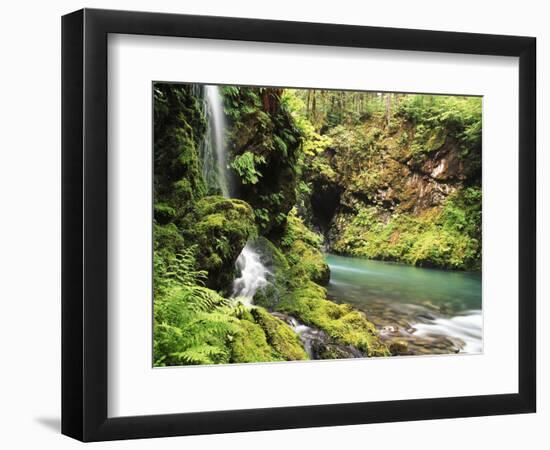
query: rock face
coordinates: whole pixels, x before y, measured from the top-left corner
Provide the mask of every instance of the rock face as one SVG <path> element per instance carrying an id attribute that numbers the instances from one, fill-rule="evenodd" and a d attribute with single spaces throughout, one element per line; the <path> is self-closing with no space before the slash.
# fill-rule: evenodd
<path id="1" fill-rule="evenodd" d="M 201 106 L 200 100 L 193 92 L 191 86 L 180 86 L 155 83 L 154 96 L 155 107 L 154 128 L 154 217 L 157 224 L 164 225 L 172 222 L 177 224 L 185 215 L 198 199 L 205 195 L 206 188 L 201 171 L 201 166 L 198 150 L 206 128 L 206 121 Z"/>
<path id="2" fill-rule="evenodd" d="M 264 88 L 253 89 L 247 88 L 232 88 L 225 92 L 225 109 L 230 121 L 231 133 L 229 137 L 230 165 L 236 182 L 237 196 L 248 202 L 254 208 L 260 234 L 275 240 L 281 233 L 285 224 L 286 216 L 296 203 L 297 161 L 301 136 L 290 114 L 281 102 L 282 89 Z"/>
<path id="3" fill-rule="evenodd" d="M 363 126 L 356 126 L 345 134 L 338 130 L 332 145 L 310 163 L 312 169 L 306 173 L 312 190 L 309 200 L 313 217 L 311 221 L 325 234 L 328 250 L 338 253 L 380 259 L 396 260 L 419 265 L 454 268 L 470 268 L 479 264 L 481 241 L 481 142 L 465 141 L 456 124 L 437 127 L 429 131 L 420 124 L 415 124 L 402 117 L 397 117 L 391 126 L 385 125 L 375 118 Z M 457 226 L 452 229 L 451 213 L 474 225 L 467 230 L 456 220 Z M 441 254 L 442 242 L 450 250 L 445 254 Z M 343 141 L 341 135 L 349 136 Z"/>

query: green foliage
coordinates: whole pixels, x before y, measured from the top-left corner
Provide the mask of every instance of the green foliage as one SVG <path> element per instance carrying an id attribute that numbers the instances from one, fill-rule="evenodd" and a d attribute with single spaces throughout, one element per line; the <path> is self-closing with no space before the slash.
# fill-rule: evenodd
<path id="1" fill-rule="evenodd" d="M 298 240 L 303 241 L 310 246 L 316 249 L 319 249 L 323 241 L 323 237 L 317 233 L 314 232 L 305 226 L 304 221 L 298 216 L 296 208 L 290 211 L 288 216 L 284 234 L 281 240 L 282 247 L 290 248 Z"/>
<path id="2" fill-rule="evenodd" d="M 282 361 L 308 359 L 302 343 L 291 327 L 268 311 L 280 311 L 325 332 L 335 343 L 354 346 L 368 356 L 386 356 L 390 353 L 363 312 L 328 300 L 323 285 L 329 282 L 330 272 L 322 252 L 323 247 L 345 254 L 453 269 L 479 269 L 481 258 L 481 98 L 336 91 L 225 86 L 221 88 L 227 122 L 228 162 L 240 200 L 207 195 L 199 150 L 206 128 L 201 89 L 188 85 L 155 83 L 153 87 L 154 115 L 154 366 Z M 235 261 L 246 243 L 256 246 L 270 272 L 268 285 L 256 293 L 252 309 L 227 297 L 236 274 Z M 324 356 L 338 359 L 338 351 L 327 349 Z M 311 230 L 318 227 L 326 233 L 325 237 Z"/>
<path id="3" fill-rule="evenodd" d="M 387 222 L 383 218 L 381 209 L 375 206 L 362 209 L 353 217 L 341 219 L 347 222 L 342 233 L 334 244 L 334 250 L 340 253 L 376 259 L 399 261 L 420 266 L 437 267 L 457 269 L 479 269 L 481 246 L 481 191 L 476 188 L 467 188 L 456 192 L 448 198 L 443 207 L 426 210 L 417 216 L 394 213 Z"/>
<path id="4" fill-rule="evenodd" d="M 250 206 L 244 201 L 235 199 L 227 199 L 216 195 L 203 198 L 196 203 L 193 209 L 182 222 L 182 234 L 187 241 L 196 245 L 197 266 L 208 272 L 208 286 L 215 289 L 224 290 L 229 288 L 235 274 L 235 261 L 248 240 L 256 236 L 256 226 L 253 212 Z"/>
<path id="5" fill-rule="evenodd" d="M 301 98 L 298 97 L 297 91 L 288 89 L 286 89 L 282 98 L 282 101 L 291 113 L 296 127 L 303 138 L 302 143 L 302 153 L 307 156 L 312 156 L 320 154 L 329 147 L 332 143 L 330 136 L 316 132 L 313 125 L 301 112 L 304 108 L 304 103 Z"/>
<path id="6" fill-rule="evenodd" d="M 481 146 L 482 112 L 482 98 L 476 97 L 442 96 L 416 95 L 408 97 L 400 104 L 398 114 L 417 125 L 414 146 L 415 153 L 424 151 L 428 153 L 441 147 L 441 141 L 444 141 L 444 133 L 451 135 L 461 143 L 463 157 L 473 151 L 478 152 Z"/>
<path id="7" fill-rule="evenodd" d="M 190 206 L 206 192 L 206 188 L 201 171 L 201 163 L 198 156 L 198 147 L 206 129 L 206 121 L 200 100 L 189 85 L 155 83 L 153 89 L 154 111 L 154 204 L 155 220 L 162 225 L 172 221 L 177 221 L 184 216 Z"/>
<path id="8" fill-rule="evenodd" d="M 265 164 L 266 160 L 264 156 L 255 154 L 249 151 L 245 151 L 244 153 L 235 157 L 231 163 L 231 167 L 237 172 L 243 184 L 257 184 L 262 174 L 257 168 L 257 164 Z"/>
<path id="9" fill-rule="evenodd" d="M 228 301 L 213 291 L 204 287 L 206 272 L 195 270 L 195 261 L 193 248 L 182 250 L 182 253 L 163 257 L 161 253 L 155 252 L 154 270 L 155 286 L 154 311 L 154 366 L 163 366 L 189 364 L 210 364 L 229 361 L 228 341 L 237 330 L 234 318 L 226 312 L 229 308 Z"/>
<path id="10" fill-rule="evenodd" d="M 229 141 L 229 164 L 234 173 L 240 198 L 248 202 L 254 210 L 260 234 L 274 236 L 281 232 L 288 213 L 296 202 L 296 185 L 298 178 L 298 160 L 302 135 L 294 117 L 291 113 L 289 104 L 285 101 L 282 89 L 267 88 L 239 87 L 237 88 L 224 88 L 224 108 L 230 124 Z"/>

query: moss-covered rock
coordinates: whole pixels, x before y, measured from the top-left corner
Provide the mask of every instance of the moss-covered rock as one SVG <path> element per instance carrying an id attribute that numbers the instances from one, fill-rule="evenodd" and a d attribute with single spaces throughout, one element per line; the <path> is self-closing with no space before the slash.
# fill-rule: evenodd
<path id="1" fill-rule="evenodd" d="M 259 253 L 263 265 L 269 270 L 266 277 L 268 282 L 265 287 L 258 290 L 255 295 L 253 300 L 255 304 L 266 308 L 272 310 L 276 305 L 285 291 L 285 281 L 287 277 L 287 272 L 289 268 L 288 263 L 283 253 L 270 241 L 266 238 L 261 236 L 248 243 Z"/>
<path id="2" fill-rule="evenodd" d="M 389 356 L 389 351 L 381 341 L 373 324 L 369 322 L 364 313 L 354 309 L 348 304 L 337 304 L 326 299 L 326 290 L 320 286 L 310 281 L 305 283 L 286 295 L 277 306 L 278 311 L 294 316 L 307 325 L 323 330 L 333 339 L 337 342 L 346 345 L 351 345 L 358 349 L 368 356 Z"/>
<path id="3" fill-rule="evenodd" d="M 312 345 L 312 351 L 314 354 L 316 359 L 347 359 L 358 358 L 363 357 L 362 353 L 360 352 L 352 346 L 348 345 L 337 344 L 331 343 L 324 343 L 314 342 Z"/>
<path id="4" fill-rule="evenodd" d="M 153 91 L 154 95 L 154 215 L 156 223 L 163 224 L 171 222 L 178 222 L 189 210 L 199 198 L 205 194 L 206 188 L 202 175 L 198 149 L 206 128 L 206 120 L 200 99 L 189 85 L 174 85 L 163 83 L 155 83 Z"/>
<path id="5" fill-rule="evenodd" d="M 236 363 L 263 362 L 268 362 L 280 360 L 274 352 L 272 347 L 268 344 L 265 333 L 261 327 L 254 323 L 246 320 L 239 321 L 239 331 L 233 336 L 231 344 L 231 362 Z"/>
<path id="6" fill-rule="evenodd" d="M 232 335 L 230 342 L 231 362 L 239 363 L 302 360 L 308 359 L 307 355 L 299 338 L 285 322 L 273 316 L 263 308 L 255 307 L 240 315 L 240 319 L 237 323 L 237 332 Z"/>
<path id="7" fill-rule="evenodd" d="M 208 276 L 207 286 L 213 289 L 224 291 L 228 290 L 235 275 L 235 263 L 238 256 L 250 238 L 256 235 L 256 227 L 251 207 L 245 201 L 234 199 L 229 199 L 218 196 L 210 196 L 203 198 L 196 203 L 194 208 L 182 221 L 183 235 L 186 241 L 191 242 L 196 245 L 198 269 L 207 270 Z"/>
<path id="8" fill-rule="evenodd" d="M 267 88 L 239 87 L 224 87 L 225 110 L 229 119 L 231 132 L 229 138 L 230 164 L 240 197 L 253 206 L 260 234 L 270 237 L 277 237 L 282 231 L 288 213 L 296 203 L 297 165 L 301 135 L 290 112 L 281 100 L 283 89 Z"/>
<path id="9" fill-rule="evenodd" d="M 330 277 L 330 270 L 321 251 L 322 237 L 308 229 L 305 225 L 302 219 L 297 216 L 295 209 L 289 215 L 283 236 L 281 240 L 281 245 L 286 255 L 290 270 L 289 279 L 299 282 L 310 280 L 322 285 L 328 284 Z"/>
<path id="10" fill-rule="evenodd" d="M 295 332 L 283 321 L 275 317 L 262 308 L 253 308 L 251 313 L 257 323 L 264 331 L 268 342 L 283 360 L 301 360 L 308 359 L 307 355 L 299 338 Z"/>

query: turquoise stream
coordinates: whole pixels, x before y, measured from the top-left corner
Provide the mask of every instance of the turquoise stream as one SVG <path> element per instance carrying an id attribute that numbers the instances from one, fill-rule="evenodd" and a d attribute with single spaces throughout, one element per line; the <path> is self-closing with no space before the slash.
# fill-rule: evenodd
<path id="1" fill-rule="evenodd" d="M 437 270 L 392 263 L 333 255 L 329 254 L 327 260 L 331 270 L 331 279 L 328 288 L 329 297 L 338 302 L 349 303 L 365 311 L 370 319 L 379 329 L 383 338 L 391 342 L 397 340 L 406 341 L 410 354 L 426 354 L 459 352 L 478 353 L 482 351 L 481 278 L 480 273 Z"/>

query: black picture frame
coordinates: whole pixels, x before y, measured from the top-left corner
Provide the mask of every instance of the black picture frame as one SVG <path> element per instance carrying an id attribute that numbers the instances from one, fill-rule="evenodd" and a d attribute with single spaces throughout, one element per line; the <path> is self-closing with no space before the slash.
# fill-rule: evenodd
<path id="1" fill-rule="evenodd" d="M 91 441 L 341 425 L 535 412 L 536 402 L 536 38 L 530 37 L 461 33 L 233 18 L 84 9 L 62 17 L 62 433 L 83 441 Z M 495 395 L 339 404 L 108 418 L 107 413 L 108 386 L 107 377 L 107 236 L 107 38 L 110 33 L 201 38 L 248 41 L 489 55 L 514 56 L 519 58 L 519 292 L 519 380 L 518 393 Z"/>

